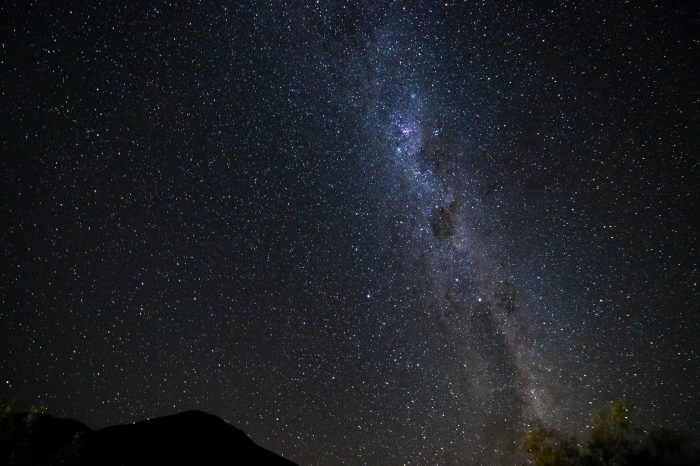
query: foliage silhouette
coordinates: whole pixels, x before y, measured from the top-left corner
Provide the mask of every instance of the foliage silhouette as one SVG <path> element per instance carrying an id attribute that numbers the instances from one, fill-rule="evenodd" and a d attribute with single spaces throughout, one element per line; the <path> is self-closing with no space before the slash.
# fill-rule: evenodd
<path id="1" fill-rule="evenodd" d="M 582 444 L 573 436 L 568 436 L 551 428 L 539 425 L 533 427 L 523 436 L 522 447 L 536 466 L 623 466 L 690 466 L 700 464 L 700 454 L 697 448 L 690 445 L 688 436 L 684 433 L 657 426 L 648 427 L 636 426 L 629 408 L 623 401 L 614 401 L 607 408 L 594 413 L 588 432 L 588 440 Z"/>

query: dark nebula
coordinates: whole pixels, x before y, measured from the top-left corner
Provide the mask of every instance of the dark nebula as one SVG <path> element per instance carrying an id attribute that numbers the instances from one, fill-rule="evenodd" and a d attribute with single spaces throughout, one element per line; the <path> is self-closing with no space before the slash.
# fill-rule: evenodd
<path id="1" fill-rule="evenodd" d="M 43 403 L 53 415 L 78 419 L 95 429 L 194 409 L 213 413 L 246 432 L 255 443 L 301 464 L 520 464 L 520 436 L 536 421 L 580 435 L 593 409 L 623 397 L 652 421 L 700 433 L 698 246 L 698 12 L 691 2 L 576 2 L 535 5 L 516 2 L 238 2 L 197 5 L 96 3 L 69 6 L 19 2 L 0 5 L 1 186 L 0 191 L 0 393 L 22 408 Z"/>

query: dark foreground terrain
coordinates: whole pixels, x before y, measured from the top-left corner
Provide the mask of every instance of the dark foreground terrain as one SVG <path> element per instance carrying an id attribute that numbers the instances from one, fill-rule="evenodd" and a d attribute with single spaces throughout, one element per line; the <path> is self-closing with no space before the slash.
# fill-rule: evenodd
<path id="1" fill-rule="evenodd" d="M 213 415 L 197 411 L 189 411 L 181 413 L 127 425 L 112 426 L 98 430 L 92 430 L 80 422 L 37 413 L 16 413 L 2 417 L 2 431 L 0 435 L 0 465 L 117 465 L 121 466 L 167 464 L 247 465 L 245 464 L 290 465 L 295 464 L 255 444 L 245 433 Z"/>

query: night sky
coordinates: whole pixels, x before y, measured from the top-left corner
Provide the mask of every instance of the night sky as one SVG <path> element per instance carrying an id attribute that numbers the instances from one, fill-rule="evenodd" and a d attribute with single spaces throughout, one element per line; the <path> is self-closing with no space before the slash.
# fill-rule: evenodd
<path id="1" fill-rule="evenodd" d="M 528 426 L 540 421 L 573 433 L 583 433 L 591 411 L 623 396 L 646 419 L 700 433 L 700 290 L 698 286 L 699 11 L 691 2 L 441 2 L 240 2 L 186 5 L 99 1 L 65 7 L 31 2 L 5 2 L 0 9 L 0 394 L 22 407 L 43 403 L 52 414 L 79 419 L 94 428 L 193 409 L 206 410 L 241 428 L 257 443 L 302 464 L 510 464 L 518 460 L 519 439 Z"/>

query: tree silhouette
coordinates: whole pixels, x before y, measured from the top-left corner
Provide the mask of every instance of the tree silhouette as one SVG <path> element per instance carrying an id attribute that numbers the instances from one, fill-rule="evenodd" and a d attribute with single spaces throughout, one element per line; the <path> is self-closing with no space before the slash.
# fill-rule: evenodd
<path id="1" fill-rule="evenodd" d="M 62 465 L 73 465 L 82 464 L 85 454 L 85 450 L 82 441 L 82 425 L 78 426 L 71 424 L 67 428 L 46 414 L 43 407 L 32 407 L 26 412 L 17 412 L 11 403 L 0 398 L 0 465 L 17 466 L 39 465 L 43 466 Z"/>
<path id="2" fill-rule="evenodd" d="M 523 440 L 522 447 L 524 451 L 532 456 L 533 461 L 536 466 L 554 466 L 575 465 L 580 464 L 581 456 L 579 449 L 573 436 L 568 437 L 553 429 L 542 426 L 535 426 L 526 433 Z"/>
<path id="3" fill-rule="evenodd" d="M 646 428 L 634 425 L 634 420 L 627 405 L 620 400 L 612 403 L 605 409 L 596 412 L 593 416 L 588 432 L 589 438 L 585 443 L 579 443 L 574 436 L 569 436 L 551 428 L 539 425 L 535 426 L 524 435 L 522 449 L 530 456 L 531 462 L 537 466 L 571 466 L 575 465 L 590 466 L 644 466 L 648 465 L 669 466 L 690 466 L 700 464 L 700 455 L 697 448 L 691 447 L 687 434 L 657 426 Z"/>

